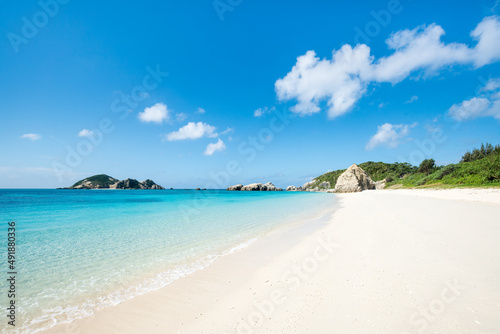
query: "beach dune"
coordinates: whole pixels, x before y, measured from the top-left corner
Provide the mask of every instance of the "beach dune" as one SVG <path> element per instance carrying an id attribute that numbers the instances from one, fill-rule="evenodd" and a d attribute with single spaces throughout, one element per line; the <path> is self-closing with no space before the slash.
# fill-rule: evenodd
<path id="1" fill-rule="evenodd" d="M 302 225 L 276 230 L 244 249 L 220 258 L 207 268 L 178 280 L 163 288 L 100 311 L 90 317 L 54 327 L 44 333 L 398 333 L 500 333 L 500 190 L 390 191 L 386 190 L 336 195 L 341 201 L 333 213 Z"/>

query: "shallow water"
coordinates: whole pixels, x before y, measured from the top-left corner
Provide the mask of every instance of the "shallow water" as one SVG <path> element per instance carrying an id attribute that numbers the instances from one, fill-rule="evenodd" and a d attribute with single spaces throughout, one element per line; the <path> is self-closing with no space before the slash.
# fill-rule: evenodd
<path id="1" fill-rule="evenodd" d="M 293 221 L 304 220 L 333 205 L 334 198 L 331 194 L 291 192 L 244 192 L 177 190 L 0 190 L 0 211 L 3 223 L 3 254 L 7 254 L 7 222 L 16 222 L 16 329 L 23 333 L 31 333 L 92 314 L 96 311 L 166 285 L 178 278 L 207 266 L 218 257 L 244 247 L 273 228 Z M 2 305 L 6 305 L 8 287 L 6 279 L 0 279 Z M 5 259 L 2 272 L 6 277 L 9 270 Z"/>

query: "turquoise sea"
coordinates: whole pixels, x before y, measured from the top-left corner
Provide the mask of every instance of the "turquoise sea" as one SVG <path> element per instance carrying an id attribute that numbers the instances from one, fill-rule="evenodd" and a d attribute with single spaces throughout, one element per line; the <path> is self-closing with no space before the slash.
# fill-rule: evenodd
<path id="1" fill-rule="evenodd" d="M 0 212 L 2 219 L 2 262 L 4 278 L 0 280 L 2 307 L 9 302 L 8 292 L 7 235 L 8 221 L 16 222 L 16 329 L 21 333 L 34 333 L 54 325 L 90 315 L 96 311 L 158 288 L 208 265 L 218 257 L 244 247 L 272 229 L 285 224 L 309 219 L 332 207 L 335 200 L 332 194 L 292 192 L 245 192 L 176 190 L 0 190 Z M 0 328 L 1 333 L 10 328 L 4 319 Z"/>

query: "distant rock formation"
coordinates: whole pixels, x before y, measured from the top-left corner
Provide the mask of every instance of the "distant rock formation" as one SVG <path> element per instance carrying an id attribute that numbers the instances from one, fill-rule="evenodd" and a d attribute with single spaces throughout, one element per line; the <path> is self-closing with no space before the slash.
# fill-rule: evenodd
<path id="1" fill-rule="evenodd" d="M 109 189 L 164 189 L 164 188 L 156 184 L 156 183 L 149 179 L 146 180 L 141 182 L 135 179 L 132 179 L 128 178 L 128 179 L 120 181 L 113 185 L 110 185 Z"/>
<path id="2" fill-rule="evenodd" d="M 358 192 L 369 189 L 375 189 L 375 183 L 368 175 L 365 171 L 355 164 L 353 164 L 342 174 L 338 177 L 335 188 L 335 192 L 339 193 L 343 193 Z"/>
<path id="3" fill-rule="evenodd" d="M 227 188 L 228 191 L 237 191 L 241 190 L 243 186 L 242 184 L 237 184 L 239 185 L 234 185 Z"/>
<path id="4" fill-rule="evenodd" d="M 306 183 L 302 185 L 302 190 L 305 191 L 310 190 L 308 189 L 313 189 L 313 185 L 317 182 L 316 181 L 314 178 L 312 181 L 306 182 Z"/>
<path id="5" fill-rule="evenodd" d="M 277 187 L 273 184 L 270 182 L 265 183 L 267 184 L 258 183 L 254 183 L 247 185 L 244 186 L 241 184 L 236 185 L 228 187 L 226 190 L 231 191 L 283 191 L 283 189 Z"/>
<path id="6" fill-rule="evenodd" d="M 284 189 L 278 188 L 273 184 L 270 182 L 268 182 L 264 184 L 264 186 L 266 189 L 266 191 L 281 191 Z"/>
<path id="7" fill-rule="evenodd" d="M 253 183 L 242 187 L 241 190 L 244 191 L 263 191 L 268 189 L 264 189 L 264 185 L 261 183 Z"/>
<path id="8" fill-rule="evenodd" d="M 140 181 L 133 179 L 119 180 L 104 174 L 100 174 L 89 177 L 79 181 L 72 186 L 64 189 L 164 189 L 163 187 L 157 184 L 153 181 L 149 179 L 144 181 Z"/>
<path id="9" fill-rule="evenodd" d="M 331 193 L 343 193 L 358 192 L 370 189 L 384 189 L 387 180 L 385 180 L 374 182 L 364 170 L 355 164 L 353 164 L 336 179 L 335 189 L 332 187 L 332 183 L 329 181 L 321 181 L 317 178 L 310 181 L 298 187 L 291 185 L 286 188 L 286 191 L 326 192 Z M 283 189 L 275 187 L 270 181 L 264 184 L 260 183 L 254 183 L 246 185 L 239 184 L 231 186 L 226 189 L 229 191 L 282 191 Z M 332 182 L 335 182 L 334 178 Z"/>

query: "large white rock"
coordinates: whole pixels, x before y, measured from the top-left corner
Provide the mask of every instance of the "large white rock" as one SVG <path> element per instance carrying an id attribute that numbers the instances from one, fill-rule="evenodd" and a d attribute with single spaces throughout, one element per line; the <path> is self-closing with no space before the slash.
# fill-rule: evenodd
<path id="1" fill-rule="evenodd" d="M 377 190 L 381 190 L 385 188 L 386 186 L 386 181 L 387 183 L 386 179 L 382 179 L 384 180 L 377 181 L 375 182 L 375 186 Z"/>
<path id="2" fill-rule="evenodd" d="M 343 193 L 358 192 L 369 189 L 375 189 L 375 183 L 368 175 L 364 170 L 355 164 L 353 164 L 342 174 L 338 177 L 334 192 Z"/>
<path id="3" fill-rule="evenodd" d="M 271 191 L 282 191 L 283 189 L 277 187 L 273 184 L 270 182 L 268 182 L 264 184 L 264 187 L 267 188 L 262 190 Z"/>
<path id="4" fill-rule="evenodd" d="M 302 186 L 302 190 L 307 190 L 311 188 L 312 188 L 313 184 L 317 181 L 314 179 L 313 180 L 308 182 L 303 185 Z"/>
<path id="5" fill-rule="evenodd" d="M 241 190 L 244 191 L 262 191 L 267 189 L 268 188 L 261 183 L 253 183 L 242 187 Z"/>
<path id="6" fill-rule="evenodd" d="M 227 188 L 226 190 L 231 191 L 238 191 L 242 189 L 243 185 L 241 184 L 236 184 L 238 185 L 234 185 Z"/>

